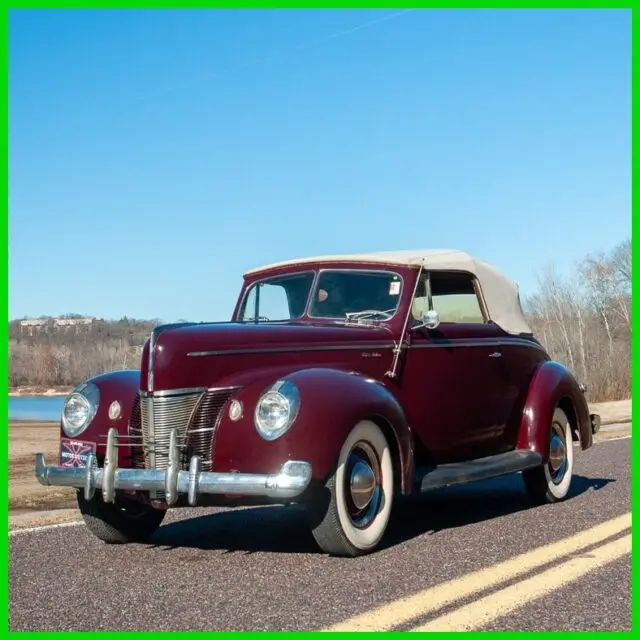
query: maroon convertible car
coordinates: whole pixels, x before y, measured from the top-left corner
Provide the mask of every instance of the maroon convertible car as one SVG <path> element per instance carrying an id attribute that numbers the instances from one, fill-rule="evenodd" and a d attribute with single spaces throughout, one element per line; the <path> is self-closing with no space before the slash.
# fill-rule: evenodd
<path id="1" fill-rule="evenodd" d="M 583 450 L 591 447 L 601 418 L 589 412 L 583 388 L 563 365 L 553 361 L 534 337 L 521 308 L 517 286 L 492 266 L 461 251 L 423 250 L 307 258 L 279 263 L 247 272 L 231 322 L 167 324 L 154 329 L 143 350 L 140 370 L 110 372 L 83 382 L 68 395 L 62 414 L 59 465 L 47 465 L 43 453 L 36 454 L 36 477 L 43 485 L 76 486 L 79 508 L 90 531 L 108 543 L 147 540 L 161 524 L 168 508 L 181 506 L 242 505 L 298 502 L 305 505 L 310 529 L 320 548 L 329 554 L 354 556 L 375 550 L 386 531 L 395 497 L 522 471 L 524 486 L 535 503 L 555 502 L 567 497 L 572 477 L 575 441 Z"/>

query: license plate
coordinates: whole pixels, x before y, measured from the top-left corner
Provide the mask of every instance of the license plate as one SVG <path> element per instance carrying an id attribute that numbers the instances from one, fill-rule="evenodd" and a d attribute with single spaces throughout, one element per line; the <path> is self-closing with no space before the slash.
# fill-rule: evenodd
<path id="1" fill-rule="evenodd" d="M 90 453 L 95 453 L 96 449 L 96 443 L 79 441 L 77 440 L 62 438 L 60 445 L 60 464 L 64 467 L 86 468 L 88 459 Z"/>

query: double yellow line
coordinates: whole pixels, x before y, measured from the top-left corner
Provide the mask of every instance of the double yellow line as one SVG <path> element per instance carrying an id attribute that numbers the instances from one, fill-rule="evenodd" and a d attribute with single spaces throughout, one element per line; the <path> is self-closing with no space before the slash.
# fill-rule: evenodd
<path id="1" fill-rule="evenodd" d="M 498 618 L 580 578 L 590 572 L 631 552 L 631 534 L 619 535 L 631 528 L 631 512 L 610 520 L 570 537 L 548 544 L 505 561 L 403 598 L 356 616 L 323 630 L 328 631 L 384 631 L 411 624 L 411 631 L 456 631 L 483 628 Z M 488 590 L 560 560 L 565 561 L 482 597 Z M 421 624 L 422 620 L 448 606 L 473 596 L 479 598 Z"/>

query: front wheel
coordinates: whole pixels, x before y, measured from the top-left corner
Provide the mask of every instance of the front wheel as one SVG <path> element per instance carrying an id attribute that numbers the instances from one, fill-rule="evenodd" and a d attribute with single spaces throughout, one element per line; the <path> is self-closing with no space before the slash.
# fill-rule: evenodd
<path id="1" fill-rule="evenodd" d="M 529 470 L 525 470 L 522 474 L 526 489 L 533 502 L 537 504 L 555 503 L 565 499 L 569 491 L 573 473 L 573 444 L 570 424 L 566 414 L 562 409 L 556 408 L 552 419 L 549 450 L 549 458 L 547 464 Z"/>
<path id="2" fill-rule="evenodd" d="M 77 491 L 77 499 L 79 508 L 88 529 L 97 537 L 107 543 L 113 544 L 145 541 L 151 537 L 161 524 L 166 514 L 166 510 L 158 510 L 148 505 L 134 500 L 123 498 L 116 498 L 116 503 L 106 503 L 102 500 L 102 496 L 98 491 L 91 500 L 86 500 L 83 491 Z"/>
<path id="3" fill-rule="evenodd" d="M 373 551 L 381 540 L 389 522 L 394 492 L 393 464 L 390 447 L 381 429 L 372 421 L 366 420 L 358 423 L 349 434 L 341 449 L 336 467 L 324 486 L 324 496 L 317 496 L 308 506 L 313 536 L 320 547 L 326 553 L 339 556 L 356 556 Z"/>

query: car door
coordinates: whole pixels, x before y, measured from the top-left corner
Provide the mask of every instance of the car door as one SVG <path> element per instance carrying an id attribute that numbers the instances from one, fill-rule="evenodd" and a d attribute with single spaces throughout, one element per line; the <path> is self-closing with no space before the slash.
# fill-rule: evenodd
<path id="1" fill-rule="evenodd" d="M 499 328 L 487 320 L 474 277 L 466 272 L 432 272 L 423 276 L 424 282 L 419 284 L 413 306 L 411 340 L 404 377 L 412 387 L 413 424 L 428 452 L 438 462 L 443 462 L 480 457 L 504 450 L 504 433 L 509 411 L 509 404 L 505 385 L 508 381 L 502 362 Z M 436 329 L 418 328 L 421 308 L 430 303 L 431 308 L 439 313 L 440 323 Z"/>
<path id="2" fill-rule="evenodd" d="M 532 336 L 513 336 L 505 333 L 500 339 L 501 345 L 501 367 L 505 380 L 503 390 L 507 403 L 507 412 L 505 429 L 503 433 L 503 445 L 506 450 L 515 448 L 519 435 L 522 415 L 532 379 L 536 370 L 540 363 L 548 359 L 548 356 L 540 343 Z"/>

